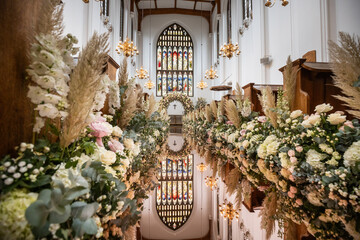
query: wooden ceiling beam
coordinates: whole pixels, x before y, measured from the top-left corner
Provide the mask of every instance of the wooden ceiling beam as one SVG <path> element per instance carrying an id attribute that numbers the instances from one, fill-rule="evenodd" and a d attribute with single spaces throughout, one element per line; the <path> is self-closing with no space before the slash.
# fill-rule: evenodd
<path id="1" fill-rule="evenodd" d="M 174 5 L 175 8 L 177 8 L 177 0 L 175 0 Z"/>
<path id="2" fill-rule="evenodd" d="M 197 0 L 195 0 L 194 5 L 194 6 L 193 10 L 197 10 L 196 9 Z"/>
<path id="3" fill-rule="evenodd" d="M 220 0 L 216 0 L 217 10 L 217 14 L 221 14 L 221 4 Z"/>
<path id="4" fill-rule="evenodd" d="M 154 0 L 155 4 L 155 8 L 157 9 L 158 8 L 157 5 L 157 0 Z"/>

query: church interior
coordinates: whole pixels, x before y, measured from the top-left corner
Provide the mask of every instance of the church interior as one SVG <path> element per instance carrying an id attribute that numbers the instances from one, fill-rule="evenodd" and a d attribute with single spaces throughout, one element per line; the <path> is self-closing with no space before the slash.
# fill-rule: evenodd
<path id="1" fill-rule="evenodd" d="M 5 138 L 0 143 L 0 239 L 8 240 L 57 239 L 194 240 L 308 240 L 316 239 L 355 240 L 360 237 L 360 0 L 25 0 L 0 0 L 0 37 L 0 135 Z"/>

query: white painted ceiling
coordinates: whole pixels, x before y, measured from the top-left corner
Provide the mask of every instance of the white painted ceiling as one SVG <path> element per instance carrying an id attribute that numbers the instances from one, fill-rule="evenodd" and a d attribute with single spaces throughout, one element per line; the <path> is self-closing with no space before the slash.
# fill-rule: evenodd
<path id="1" fill-rule="evenodd" d="M 157 9 L 166 8 L 175 8 L 175 1 L 176 3 L 176 8 L 194 10 L 212 11 L 213 6 L 211 2 L 213 2 L 216 0 L 196 0 L 198 1 L 192 0 L 139 0 L 138 5 L 139 9 L 155 9 L 157 5 Z M 156 5 L 155 7 L 155 3 L 156 1 Z"/>

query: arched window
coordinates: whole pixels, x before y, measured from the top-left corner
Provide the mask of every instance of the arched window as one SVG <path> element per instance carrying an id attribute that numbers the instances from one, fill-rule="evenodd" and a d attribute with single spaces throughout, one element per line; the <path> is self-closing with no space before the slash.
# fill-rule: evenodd
<path id="1" fill-rule="evenodd" d="M 232 27 L 231 24 L 232 20 L 231 22 L 231 0 L 228 0 L 227 11 L 227 34 L 228 42 L 230 42 L 231 38 Z"/>
<path id="2" fill-rule="evenodd" d="M 156 96 L 164 96 L 168 93 L 177 91 L 186 93 L 189 97 L 193 97 L 194 93 L 193 64 L 193 43 L 191 37 L 184 28 L 177 24 L 172 24 L 163 31 L 160 35 L 157 42 L 156 67 L 157 71 L 156 90 Z"/>
<path id="3" fill-rule="evenodd" d="M 161 169 L 158 175 L 159 184 L 156 190 L 156 207 L 158 215 L 164 224 L 172 230 L 176 230 L 183 226 L 188 219 L 192 211 L 193 205 L 193 155 L 184 158 L 175 160 L 171 159 L 163 160 L 161 164 Z"/>
<path id="4" fill-rule="evenodd" d="M 120 0 L 120 22 L 119 37 L 122 42 L 124 39 L 124 0 Z"/>
<path id="5" fill-rule="evenodd" d="M 100 1 L 100 6 L 101 12 L 105 17 L 109 17 L 109 0 L 103 0 L 105 1 Z"/>

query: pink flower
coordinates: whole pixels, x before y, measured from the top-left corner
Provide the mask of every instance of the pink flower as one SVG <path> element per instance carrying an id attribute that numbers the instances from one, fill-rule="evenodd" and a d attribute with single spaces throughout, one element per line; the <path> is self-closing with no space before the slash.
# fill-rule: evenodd
<path id="1" fill-rule="evenodd" d="M 297 152 L 302 152 L 303 150 L 302 146 L 296 146 L 296 148 L 295 148 Z"/>
<path id="2" fill-rule="evenodd" d="M 290 180 L 293 182 L 295 182 L 295 178 L 292 174 L 291 176 L 290 174 L 289 179 Z"/>
<path id="3" fill-rule="evenodd" d="M 241 136 L 244 136 L 246 133 L 246 129 L 242 129 L 240 132 Z"/>
<path id="4" fill-rule="evenodd" d="M 207 140 L 208 143 L 211 143 L 211 139 L 209 137 Z"/>
<path id="5" fill-rule="evenodd" d="M 226 124 L 233 125 L 233 122 L 231 121 L 227 121 Z"/>
<path id="6" fill-rule="evenodd" d="M 107 136 L 109 136 L 112 132 L 112 127 L 109 123 L 105 122 L 107 121 L 103 122 L 102 119 L 98 119 L 101 121 L 97 122 L 94 122 L 89 125 L 90 129 L 92 130 L 91 135 L 97 137 L 96 141 L 98 145 L 102 147 L 104 146 L 102 142 L 102 137 Z"/>
<path id="7" fill-rule="evenodd" d="M 259 118 L 258 116 L 258 121 L 262 123 L 266 122 L 267 121 L 267 117 L 265 116 L 260 116 Z"/>
<path id="8" fill-rule="evenodd" d="M 292 163 L 296 163 L 297 162 L 297 158 L 295 157 L 290 157 L 291 164 Z"/>
<path id="9" fill-rule="evenodd" d="M 352 122 L 348 120 L 349 121 L 347 121 L 342 125 L 344 126 L 342 126 L 338 129 L 343 131 L 346 129 L 343 127 L 347 126 L 351 128 L 355 128 L 354 127 Z"/>
<path id="10" fill-rule="evenodd" d="M 295 196 L 295 194 L 289 191 L 287 192 L 289 193 L 287 193 L 290 198 L 294 198 Z"/>
<path id="11" fill-rule="evenodd" d="M 295 151 L 291 149 L 288 151 L 288 155 L 291 157 L 295 157 Z"/>
<path id="12" fill-rule="evenodd" d="M 296 199 L 296 203 L 300 206 L 303 205 L 303 201 L 300 199 Z"/>
<path id="13" fill-rule="evenodd" d="M 297 188 L 292 186 L 290 186 L 290 192 L 295 193 L 293 194 L 297 193 Z"/>
<path id="14" fill-rule="evenodd" d="M 294 166 L 293 166 L 289 168 L 289 170 L 292 174 L 294 170 Z"/>
<path id="15" fill-rule="evenodd" d="M 116 152 L 121 152 L 125 149 L 124 148 L 123 144 L 119 142 L 119 141 L 115 139 L 111 139 L 108 143 L 108 145 L 111 151 Z"/>

